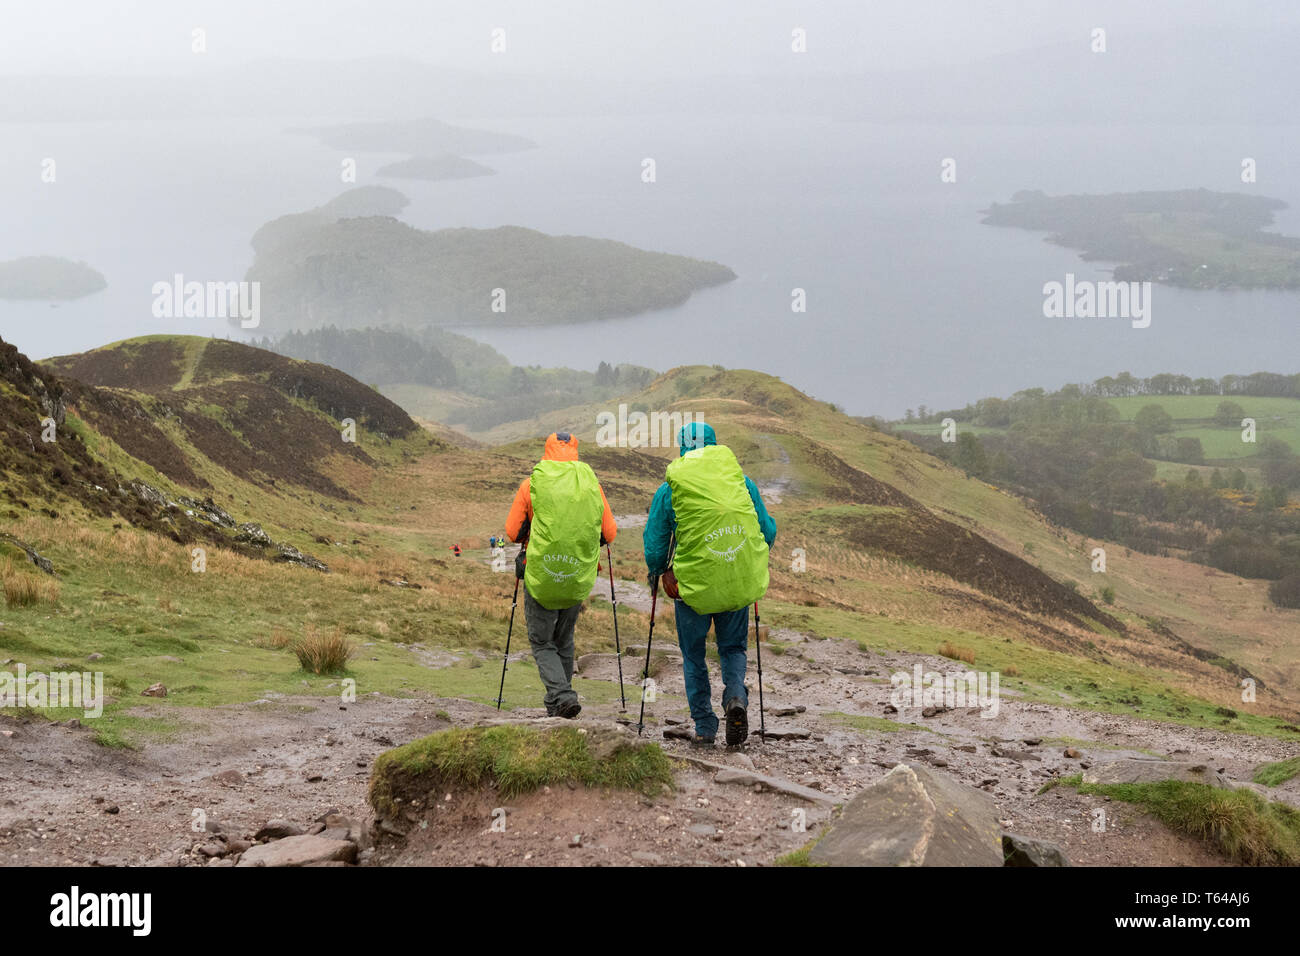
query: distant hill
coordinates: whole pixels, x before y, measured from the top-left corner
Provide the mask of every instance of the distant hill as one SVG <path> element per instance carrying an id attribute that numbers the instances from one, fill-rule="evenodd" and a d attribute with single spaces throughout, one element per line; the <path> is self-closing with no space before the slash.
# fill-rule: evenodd
<path id="1" fill-rule="evenodd" d="M 515 226 L 486 229 L 457 228 L 426 232 L 384 217 L 341 219 L 331 223 L 314 214 L 312 221 L 277 219 L 268 242 L 266 226 L 253 241 L 258 254 L 245 278 L 261 283 L 263 326 L 274 334 L 331 325 L 347 328 L 381 325 L 426 326 L 531 325 L 621 317 L 682 304 L 697 290 L 734 280 L 735 272 L 721 264 L 664 253 L 644 251 L 616 241 L 575 236 L 554 236 Z"/>
<path id="2" fill-rule="evenodd" d="M 332 327 L 305 332 L 291 332 L 278 340 L 264 339 L 254 344 L 282 354 L 334 366 L 377 388 L 416 417 L 452 425 L 474 434 L 527 414 L 539 414 L 580 401 L 606 399 L 650 382 L 658 373 L 641 366 L 600 364 L 594 371 L 559 368 L 517 367 L 491 347 L 443 329 L 427 328 L 417 333 L 397 328 L 339 329 Z"/>
<path id="3" fill-rule="evenodd" d="M 268 505 L 264 491 L 292 495 L 320 493 L 342 500 L 356 500 L 325 474 L 339 458 L 373 466 L 375 461 L 355 447 L 337 449 L 327 446 L 318 413 L 286 398 L 267 363 L 244 382 L 241 401 L 217 385 L 184 385 L 195 370 L 185 358 L 206 358 L 204 376 L 232 385 L 231 353 L 206 355 L 207 341 L 160 338 L 116 345 L 58 364 L 92 374 L 99 368 L 119 383 L 129 380 L 147 390 L 100 387 L 58 375 L 49 364 L 34 364 L 10 345 L 0 340 L 0 512 L 6 527 L 30 528 L 39 515 L 90 531 L 93 526 L 132 527 L 187 545 L 201 543 L 250 557 L 296 564 L 324 571 L 328 567 L 281 538 L 279 545 L 249 518 L 274 519 L 284 508 Z M 11 557 L 15 546 L 49 575 L 62 570 L 13 533 L 0 530 L 0 560 Z M 306 370 L 301 384 L 323 377 Z M 100 562 L 112 562 L 113 554 L 98 555 Z M 327 391 L 307 388 L 323 399 Z M 260 408 L 267 414 L 259 425 Z"/>
<path id="4" fill-rule="evenodd" d="M 250 242 L 258 255 L 266 254 L 279 245 L 310 232 L 314 229 L 346 218 L 372 216 L 397 216 L 409 203 L 409 199 L 399 191 L 383 186 L 364 186 L 349 190 L 316 208 L 302 213 L 289 214 L 268 222 L 257 230 Z"/>
<path id="5" fill-rule="evenodd" d="M 0 299 L 27 299 L 61 301 L 77 299 L 97 292 L 107 287 L 107 282 L 103 275 L 84 263 L 51 256 L 35 256 L 0 262 Z"/>

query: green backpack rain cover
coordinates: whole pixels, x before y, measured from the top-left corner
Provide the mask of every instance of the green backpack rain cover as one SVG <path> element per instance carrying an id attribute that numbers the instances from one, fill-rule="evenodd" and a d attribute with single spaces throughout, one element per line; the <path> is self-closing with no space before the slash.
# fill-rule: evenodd
<path id="1" fill-rule="evenodd" d="M 677 520 L 677 543 L 673 566 L 681 598 L 696 613 L 707 614 L 739 610 L 760 599 L 769 584 L 768 551 L 740 464 L 727 446 L 715 445 L 692 450 L 668 465 L 666 478 L 672 493 L 672 505 Z"/>
<path id="2" fill-rule="evenodd" d="M 559 610 L 571 607 L 586 599 L 592 588 L 597 574 L 601 528 L 604 507 L 597 478 L 588 464 L 582 462 L 543 460 L 535 466 L 530 479 L 530 494 L 533 511 L 524 580 L 528 593 L 547 610 Z"/>

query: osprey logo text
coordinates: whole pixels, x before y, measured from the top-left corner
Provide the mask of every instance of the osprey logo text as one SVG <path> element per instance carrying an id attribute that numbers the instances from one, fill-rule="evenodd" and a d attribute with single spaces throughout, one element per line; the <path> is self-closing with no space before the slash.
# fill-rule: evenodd
<path id="1" fill-rule="evenodd" d="M 541 560 L 542 570 L 551 577 L 554 582 L 558 583 L 569 579 L 575 576 L 579 563 L 577 559 L 570 555 L 549 554 L 543 556 Z M 564 570 L 566 565 L 572 567 L 573 570 Z M 559 565 L 558 569 L 553 565 Z"/>
<path id="2" fill-rule="evenodd" d="M 151 893 L 81 893 L 75 884 L 68 893 L 56 893 L 50 899 L 51 906 L 50 925 L 56 927 L 130 927 L 135 937 L 148 936 L 151 931 Z"/>
<path id="3" fill-rule="evenodd" d="M 729 562 L 734 562 L 737 554 L 747 543 L 744 535 L 744 531 L 739 524 L 716 529 L 705 536 L 705 546 L 712 554 Z M 725 544 L 723 539 L 738 537 L 740 542 L 729 548 L 718 549 L 712 545 L 716 544 Z"/>

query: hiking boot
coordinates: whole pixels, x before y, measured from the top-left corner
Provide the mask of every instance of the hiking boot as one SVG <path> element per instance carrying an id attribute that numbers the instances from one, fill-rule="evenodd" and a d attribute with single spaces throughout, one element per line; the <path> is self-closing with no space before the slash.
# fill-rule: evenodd
<path id="1" fill-rule="evenodd" d="M 557 709 L 557 715 L 562 718 L 571 720 L 577 717 L 580 713 L 582 709 L 577 700 L 573 700 L 560 704 Z"/>
<path id="2" fill-rule="evenodd" d="M 733 698 L 725 707 L 725 725 L 726 731 L 725 738 L 727 746 L 732 747 L 741 745 L 747 739 L 748 733 L 747 709 L 738 698 Z"/>
<path id="3" fill-rule="evenodd" d="M 716 737 L 712 735 L 708 736 L 702 736 L 696 735 L 690 742 L 692 747 L 704 749 L 711 749 L 715 747 Z"/>

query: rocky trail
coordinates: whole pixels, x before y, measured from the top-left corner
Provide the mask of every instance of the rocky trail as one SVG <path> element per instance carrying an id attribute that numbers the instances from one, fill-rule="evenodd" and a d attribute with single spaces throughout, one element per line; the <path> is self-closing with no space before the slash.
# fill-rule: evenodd
<path id="1" fill-rule="evenodd" d="M 903 762 L 920 765 L 991 796 L 1003 828 L 1058 844 L 1075 865 L 1216 865 L 1223 859 L 1128 806 L 1058 788 L 1038 793 L 1050 779 L 1125 758 L 1202 763 L 1234 780 L 1249 780 L 1256 764 L 1290 756 L 1281 741 L 1021 701 L 1005 690 L 995 717 L 974 708 L 892 711 L 890 675 L 897 671 L 959 671 L 946 657 L 867 652 L 853 642 L 773 628 L 763 658 L 767 739 L 759 739 L 758 693 L 751 651 L 751 738 L 742 749 L 693 747 L 675 636 L 666 621 L 653 641 L 657 699 L 647 703 L 645 734 L 679 760 L 676 791 L 653 796 L 563 788 L 501 802 L 492 791 L 449 794 L 438 812 L 444 824 L 414 833 L 398 847 L 361 848 L 360 862 L 375 864 L 581 865 L 763 865 L 804 845 L 839 805 Z M 375 695 L 344 704 L 336 698 L 286 697 L 206 710 L 143 704 L 134 712 L 162 714 L 183 724 L 175 739 L 144 743 L 138 752 L 104 749 L 87 727 L 0 718 L 0 862 L 12 864 L 230 865 L 270 820 L 304 831 L 323 830 L 331 812 L 365 827 L 372 817 L 366 796 L 370 765 L 380 752 L 437 730 L 498 720 L 491 705 L 456 699 L 389 699 Z M 626 627 L 623 634 L 628 710 L 585 701 L 582 720 L 636 722 L 645 637 Z M 579 655 L 578 677 L 617 682 L 615 654 Z M 649 589 L 638 581 L 617 581 L 620 604 L 649 611 Z M 410 648 L 418 666 L 451 667 L 455 656 L 417 645 Z M 552 723 L 538 703 L 516 702 L 509 719 Z M 1300 804 L 1300 782 L 1292 780 L 1273 794 Z M 490 829 L 497 808 L 507 812 L 504 833 Z M 1092 829 L 1097 808 L 1106 809 L 1106 829 Z M 512 655 L 523 666 L 532 666 L 527 653 Z M 594 591 L 607 599 L 607 578 Z"/>

